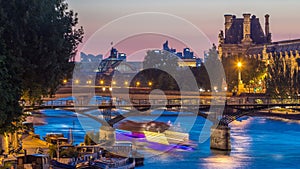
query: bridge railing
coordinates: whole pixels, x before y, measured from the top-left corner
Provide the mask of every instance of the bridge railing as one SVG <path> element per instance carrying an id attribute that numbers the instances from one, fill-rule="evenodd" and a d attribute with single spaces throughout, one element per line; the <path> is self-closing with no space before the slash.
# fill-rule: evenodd
<path id="1" fill-rule="evenodd" d="M 225 98 L 212 98 L 190 99 L 139 99 L 125 100 L 121 98 L 112 98 L 114 99 L 96 101 L 92 103 L 89 101 L 85 102 L 81 102 L 77 100 L 44 100 L 40 106 L 68 106 L 79 105 L 102 106 L 107 106 L 111 105 L 115 106 L 146 105 L 194 105 L 209 105 L 213 103 L 222 105 L 223 104 L 230 105 L 234 105 L 238 104 L 241 105 L 245 105 L 249 104 L 254 105 L 265 104 L 263 105 L 286 104 L 299 104 L 300 107 L 300 99 L 296 98 L 285 98 L 277 99 L 262 97 L 229 97 Z"/>

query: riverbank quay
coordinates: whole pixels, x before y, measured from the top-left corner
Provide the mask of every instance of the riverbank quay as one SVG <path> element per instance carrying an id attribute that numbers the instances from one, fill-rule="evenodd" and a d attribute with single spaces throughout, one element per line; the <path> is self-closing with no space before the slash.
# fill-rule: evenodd
<path id="1" fill-rule="evenodd" d="M 17 166 L 17 158 L 24 156 L 38 154 L 48 154 L 49 150 L 49 147 L 51 144 L 44 141 L 39 138 L 39 135 L 37 135 L 32 132 L 28 132 L 21 135 L 20 140 L 19 140 L 21 144 L 15 149 L 13 149 L 9 148 L 13 145 L 9 144 L 8 145 L 8 150 L 3 150 L 1 155 L 0 156 L 0 168 L 3 167 L 8 167 L 13 166 L 13 167 Z M 4 144 L 6 143 L 1 143 Z"/>
<path id="2" fill-rule="evenodd" d="M 132 144 L 120 142 L 108 147 L 101 145 L 89 145 L 81 144 L 77 146 L 74 146 L 67 143 L 52 144 L 46 141 L 41 140 L 38 135 L 31 132 L 23 135 L 22 138 L 22 142 L 21 151 L 15 151 L 5 155 L 0 156 L 1 163 L 0 168 L 24 169 L 29 168 L 73 168 L 92 167 L 99 168 L 98 165 L 103 166 L 106 168 L 113 168 L 117 166 L 117 168 L 132 168 L 143 165 L 144 158 L 130 157 L 128 156 L 132 154 L 137 152 L 132 149 Z M 53 146 L 55 146 L 55 153 L 53 156 Z M 121 154 L 125 152 L 125 155 Z M 57 138 L 59 141 L 60 137 Z"/>
<path id="3" fill-rule="evenodd" d="M 265 117 L 270 118 L 276 120 L 283 120 L 283 121 L 287 120 L 298 121 L 300 122 L 300 112 L 298 111 L 293 110 L 284 108 L 285 109 L 282 108 L 278 109 L 273 109 L 265 110 L 254 112 L 250 114 L 249 115 L 249 116 L 256 117 Z"/>

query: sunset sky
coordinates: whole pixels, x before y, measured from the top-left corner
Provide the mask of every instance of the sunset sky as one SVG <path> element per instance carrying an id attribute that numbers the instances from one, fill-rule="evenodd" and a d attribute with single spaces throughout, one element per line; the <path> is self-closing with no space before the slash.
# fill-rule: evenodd
<path id="1" fill-rule="evenodd" d="M 207 44 L 195 44 L 204 49 L 199 49 L 191 47 L 198 55 L 202 55 L 202 50 L 207 50 L 208 46 L 214 43 L 218 44 L 217 39 L 219 31 L 224 29 L 224 14 L 233 14 L 241 18 L 243 13 L 250 13 L 260 18 L 260 22 L 264 27 L 264 14 L 270 14 L 270 27 L 273 41 L 293 39 L 300 38 L 300 13 L 298 12 L 300 5 L 300 0 L 253 0 L 249 1 L 233 0 L 168 0 L 68 0 L 69 8 L 79 13 L 79 25 L 83 26 L 85 30 L 85 42 L 94 38 L 99 39 L 107 38 L 105 47 L 98 47 L 102 44 L 92 40 L 89 44 L 83 43 L 79 49 L 87 53 L 97 54 L 100 53 L 105 54 L 108 50 L 105 49 L 112 45 L 108 41 L 117 46 L 120 41 L 124 42 L 118 46 L 122 46 L 125 43 L 136 41 L 137 42 L 123 48 L 119 51 L 132 55 L 147 48 L 161 48 L 162 44 L 165 40 L 169 40 L 172 47 L 177 48 L 180 52 L 184 46 L 190 47 L 188 43 L 197 43 L 197 41 L 186 43 L 188 40 L 181 41 L 182 39 L 173 41 L 164 35 L 155 35 L 152 37 L 147 34 L 146 38 L 140 35 L 134 35 L 134 31 L 131 36 L 127 36 L 128 41 L 121 38 L 112 38 L 107 34 L 103 37 L 104 34 L 97 36 L 99 32 L 105 25 L 109 28 L 112 22 L 118 21 L 119 28 L 113 31 L 127 32 L 132 30 L 130 21 L 122 25 L 118 18 L 141 12 L 154 12 L 158 13 L 169 14 L 173 17 L 178 17 L 185 20 L 199 29 L 208 40 Z M 170 34 L 182 34 L 191 39 L 196 38 L 193 32 L 187 29 L 179 32 L 171 27 L 172 23 L 169 24 L 159 24 L 161 29 L 170 30 Z M 137 19 L 139 25 L 147 24 L 148 20 L 143 18 Z M 139 56 L 131 57 L 129 55 L 129 60 L 139 60 Z M 145 43 L 150 45 L 145 48 Z M 172 20 L 178 20 L 176 18 Z M 169 20 L 166 22 L 172 22 Z M 136 47 L 142 44 L 142 46 Z M 92 44 L 91 42 L 97 43 Z"/>

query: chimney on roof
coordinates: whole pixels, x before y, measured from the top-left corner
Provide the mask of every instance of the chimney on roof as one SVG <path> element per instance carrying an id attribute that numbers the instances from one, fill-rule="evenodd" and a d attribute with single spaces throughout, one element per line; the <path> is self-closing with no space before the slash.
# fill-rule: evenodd
<path id="1" fill-rule="evenodd" d="M 233 15 L 226 14 L 225 16 L 224 14 L 225 20 L 225 38 L 227 33 L 227 32 L 231 26 L 232 25 L 232 21 Z"/>
<path id="2" fill-rule="evenodd" d="M 244 19 L 243 26 L 243 40 L 241 41 L 246 42 L 250 42 L 252 41 L 250 36 L 251 34 L 251 19 L 250 21 L 251 14 L 243 14 Z"/>
<path id="3" fill-rule="evenodd" d="M 265 17 L 265 35 L 267 39 L 267 42 L 270 43 L 271 41 L 271 36 L 269 24 L 269 19 L 270 15 L 268 14 L 266 14 Z"/>

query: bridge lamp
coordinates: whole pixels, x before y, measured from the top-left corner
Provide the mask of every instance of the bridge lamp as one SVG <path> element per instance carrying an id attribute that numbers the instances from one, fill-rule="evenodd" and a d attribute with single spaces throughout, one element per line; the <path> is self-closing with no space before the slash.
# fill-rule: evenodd
<path id="1" fill-rule="evenodd" d="M 136 83 L 137 88 L 139 85 L 140 87 L 140 82 L 138 80 Z"/>
<path id="2" fill-rule="evenodd" d="M 85 83 L 90 84 L 93 82 L 90 80 L 89 80 Z"/>
<path id="3" fill-rule="evenodd" d="M 100 84 L 103 85 L 104 84 L 104 80 L 100 80 Z"/>
<path id="4" fill-rule="evenodd" d="M 148 86 L 152 86 L 152 82 L 150 80 L 148 83 Z"/>
<path id="5" fill-rule="evenodd" d="M 67 83 L 67 79 L 64 79 L 63 82 L 63 84 L 66 84 Z"/>
<path id="6" fill-rule="evenodd" d="M 216 86 L 214 86 L 214 91 L 217 92 L 218 92 L 218 87 Z"/>
<path id="7" fill-rule="evenodd" d="M 224 91 L 227 91 L 228 89 L 226 85 L 224 88 Z"/>
<path id="8" fill-rule="evenodd" d="M 79 80 L 77 78 L 75 81 L 75 84 L 79 84 Z"/>

